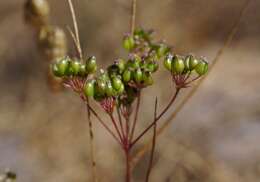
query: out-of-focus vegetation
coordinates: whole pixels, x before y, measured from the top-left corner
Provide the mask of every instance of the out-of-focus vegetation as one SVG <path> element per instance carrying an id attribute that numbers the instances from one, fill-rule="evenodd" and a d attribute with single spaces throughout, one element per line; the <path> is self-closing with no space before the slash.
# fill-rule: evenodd
<path id="1" fill-rule="evenodd" d="M 239 30 L 230 46 L 222 56 L 219 62 L 196 95 L 179 114 L 169 129 L 160 138 L 156 149 L 155 162 L 155 167 L 151 176 L 151 181 L 204 182 L 258 182 L 260 175 L 260 148 L 258 144 L 260 126 L 259 121 L 259 96 L 260 86 L 258 81 L 260 64 L 259 60 L 260 37 L 259 12 L 260 2 L 252 0 L 239 26 Z M 23 0 L 0 1 L 0 80 L 2 84 L 1 88 L 0 111 L 0 169 L 10 168 L 17 173 L 20 181 L 56 181 L 90 181 L 90 160 L 88 152 L 88 138 L 85 109 L 79 99 L 68 92 L 52 93 L 45 81 L 45 61 L 38 51 L 33 30 L 24 24 L 23 17 Z M 145 28 L 155 28 L 158 38 L 165 37 L 174 47 L 175 53 L 183 53 L 192 52 L 199 55 L 204 55 L 212 60 L 218 50 L 222 45 L 245 0 L 232 0 L 221 3 L 217 0 L 166 0 L 162 1 L 150 0 L 138 1 L 137 22 Z M 75 0 L 83 49 L 89 55 L 97 55 L 100 64 L 106 66 L 116 58 L 125 54 L 120 45 L 123 33 L 129 31 L 129 22 L 130 2 L 120 0 L 111 1 L 99 0 Z M 93 123 L 96 131 L 97 159 L 100 181 L 121 181 L 124 168 L 122 164 L 123 157 L 117 146 L 98 123 Z M 143 105 L 142 116 L 143 121 L 151 117 L 152 110 L 150 96 L 159 95 L 159 110 L 169 97 L 169 84 L 164 84 L 169 81 L 165 79 L 166 71 L 155 75 L 158 83 L 146 94 Z M 64 28 L 67 24 L 71 25 L 71 20 L 67 4 L 62 0 L 50 1 L 53 24 L 58 25 Z M 148 157 L 147 155 L 138 164 L 134 171 L 134 181 L 143 181 L 143 175 Z M 71 53 L 73 47 L 70 41 Z"/>

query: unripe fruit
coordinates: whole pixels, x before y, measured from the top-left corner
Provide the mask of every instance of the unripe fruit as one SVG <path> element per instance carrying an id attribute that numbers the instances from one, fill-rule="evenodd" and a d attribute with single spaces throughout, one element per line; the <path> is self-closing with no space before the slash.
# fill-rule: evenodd
<path id="1" fill-rule="evenodd" d="M 86 62 L 86 71 L 91 74 L 92 73 L 94 73 L 96 71 L 97 67 L 96 59 L 95 56 L 91 56 L 91 58 L 90 56 Z"/>
<path id="2" fill-rule="evenodd" d="M 80 72 L 81 63 L 79 61 L 75 60 L 76 61 L 72 61 L 70 65 L 70 69 L 71 71 L 70 72 L 74 75 L 78 75 Z"/>
<path id="3" fill-rule="evenodd" d="M 172 73 L 176 74 L 180 74 L 184 71 L 185 67 L 185 65 L 183 59 L 177 56 L 174 56 L 172 63 Z"/>
<path id="4" fill-rule="evenodd" d="M 89 97 L 93 97 L 95 93 L 95 88 L 94 84 L 95 86 L 95 81 L 94 80 L 91 80 L 87 81 L 84 85 L 83 91 L 84 91 L 85 96 Z"/>
<path id="5" fill-rule="evenodd" d="M 186 55 L 185 62 L 185 69 L 191 71 L 194 69 L 195 69 L 196 65 L 200 62 L 194 57 L 195 56 L 189 55 L 187 57 Z"/>
<path id="6" fill-rule="evenodd" d="M 150 72 L 145 72 L 143 75 L 143 79 L 144 83 L 146 86 L 151 85 L 154 83 L 153 80 L 152 76 Z"/>
<path id="7" fill-rule="evenodd" d="M 113 77 L 112 80 L 112 85 L 114 89 L 118 91 L 120 88 L 122 84 L 123 86 L 123 84 L 120 78 L 116 77 Z"/>
<path id="8" fill-rule="evenodd" d="M 110 77 L 118 75 L 120 71 L 118 66 L 115 64 L 110 65 L 107 69 L 108 73 L 108 74 Z"/>
<path id="9" fill-rule="evenodd" d="M 127 68 L 136 69 L 140 67 L 140 62 L 133 60 L 128 60 L 127 64 Z"/>
<path id="10" fill-rule="evenodd" d="M 106 94 L 108 97 L 115 96 L 116 93 L 113 87 L 111 82 L 109 81 L 108 83 L 107 81 Z"/>
<path id="11" fill-rule="evenodd" d="M 126 64 L 124 60 L 122 59 L 118 59 L 115 64 L 118 66 L 119 72 L 120 74 L 123 73 L 124 69 L 125 71 L 125 66 Z"/>
<path id="12" fill-rule="evenodd" d="M 128 51 L 130 51 L 134 48 L 135 44 L 134 38 L 131 36 L 126 36 L 123 41 L 123 47 Z"/>
<path id="13" fill-rule="evenodd" d="M 117 92 L 119 95 L 123 93 L 125 89 L 124 84 L 121 84 L 119 90 L 118 88 Z"/>
<path id="14" fill-rule="evenodd" d="M 127 83 L 132 79 L 132 71 L 130 69 L 126 69 L 124 72 L 122 77 L 124 82 Z"/>
<path id="15" fill-rule="evenodd" d="M 141 69 L 139 68 L 135 70 L 134 75 L 134 79 L 137 83 L 141 83 L 141 82 L 143 78 L 143 73 Z"/>
<path id="16" fill-rule="evenodd" d="M 103 79 L 98 78 L 95 85 L 95 90 L 98 94 L 103 95 L 105 94 L 107 85 L 106 86 L 106 81 L 102 80 Z"/>
<path id="17" fill-rule="evenodd" d="M 171 54 L 169 54 L 165 57 L 164 62 L 164 66 L 167 70 L 171 71 L 171 66 L 173 58 L 173 55 Z"/>
<path id="18" fill-rule="evenodd" d="M 160 58 L 166 55 L 170 50 L 170 49 L 167 45 L 163 44 L 162 44 L 158 45 L 158 46 L 156 50 L 156 53 L 158 57 L 159 58 Z"/>
<path id="19" fill-rule="evenodd" d="M 148 71 L 153 73 L 157 71 L 159 67 L 158 63 L 155 61 L 149 61 L 146 66 L 146 68 Z"/>
<path id="20" fill-rule="evenodd" d="M 60 60 L 55 63 L 54 62 L 53 68 L 53 72 L 55 76 L 60 76 L 58 77 L 67 76 L 69 69 L 70 60 L 69 58 L 65 58 L 61 60 Z"/>
<path id="21" fill-rule="evenodd" d="M 80 64 L 80 68 L 79 73 L 80 76 L 86 76 L 87 75 L 86 68 L 85 64 Z"/>
<path id="22" fill-rule="evenodd" d="M 208 63 L 206 61 L 202 60 L 197 64 L 196 68 L 195 66 L 195 72 L 196 70 L 197 74 L 201 76 L 207 73 L 208 69 Z"/>

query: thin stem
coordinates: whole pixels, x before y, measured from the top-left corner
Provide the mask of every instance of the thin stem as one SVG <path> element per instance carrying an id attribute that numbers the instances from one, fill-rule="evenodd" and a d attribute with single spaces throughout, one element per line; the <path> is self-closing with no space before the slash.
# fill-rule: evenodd
<path id="1" fill-rule="evenodd" d="M 163 110 L 150 125 L 131 143 L 131 147 L 132 146 L 148 131 L 149 131 L 150 128 L 153 127 L 154 124 L 157 123 L 157 122 L 168 110 L 172 104 L 173 104 L 177 97 L 180 90 L 180 88 L 176 88 L 176 91 L 174 95 L 168 104 Z"/>
<path id="2" fill-rule="evenodd" d="M 113 132 L 105 123 L 98 115 L 92 107 L 87 103 L 90 110 L 98 120 L 105 128 L 113 137 L 121 146 L 121 142 L 116 136 Z"/>
<path id="3" fill-rule="evenodd" d="M 131 163 L 130 154 L 130 150 L 128 149 L 125 150 L 126 162 L 126 169 L 125 178 L 125 182 L 131 182 Z"/>
<path id="4" fill-rule="evenodd" d="M 93 182 L 97 182 L 98 181 L 97 176 L 96 162 L 95 158 L 96 159 L 95 155 L 96 151 L 95 153 L 94 138 L 94 136 L 92 123 L 90 109 L 87 104 L 87 115 L 89 127 L 89 131 L 90 143 L 90 150 L 91 160 L 92 172 L 92 176 Z M 88 98 L 87 97 L 87 102 L 89 102 Z"/>
<path id="5" fill-rule="evenodd" d="M 152 145 L 151 154 L 149 162 L 148 169 L 146 176 L 146 182 L 149 182 L 149 179 L 152 168 L 154 155 L 155 149 L 156 139 L 156 135 L 157 123 L 155 123 L 153 129 L 153 137 L 152 142 L 153 140 Z M 155 106 L 154 113 L 154 120 L 156 119 L 157 113 L 157 109 L 158 101 L 156 96 Z"/>
<path id="6" fill-rule="evenodd" d="M 122 143 L 123 139 L 122 136 L 118 128 L 117 124 L 113 115 L 114 114 L 109 114 L 110 117 L 116 131 Z"/>
<path id="7" fill-rule="evenodd" d="M 123 127 L 122 119 L 119 107 L 118 108 L 118 104 L 116 107 L 119 120 L 119 121 L 121 132 L 122 133 L 124 140 L 126 136 L 125 137 L 125 133 Z"/>
<path id="8" fill-rule="evenodd" d="M 132 7 L 131 22 L 130 23 L 131 35 L 135 34 L 134 33 L 136 21 L 136 12 L 137 0 L 132 0 Z"/>
<path id="9" fill-rule="evenodd" d="M 240 10 L 239 14 L 236 19 L 231 30 L 228 35 L 223 45 L 218 51 L 209 68 L 208 74 L 210 74 L 216 64 L 220 59 L 227 47 L 229 46 L 238 30 L 240 22 L 248 6 L 251 1 L 252 0 L 246 0 L 241 9 Z M 176 108 L 174 112 L 167 118 L 165 123 L 157 130 L 157 137 L 164 132 L 167 127 L 175 120 L 173 120 L 182 109 L 188 102 L 196 92 L 207 77 L 202 77 L 204 78 L 200 79 L 197 83 L 185 97 Z M 133 165 L 132 163 L 133 168 L 138 162 L 146 153 L 150 148 L 152 143 L 152 140 L 150 140 L 132 157 Z"/>
<path id="10" fill-rule="evenodd" d="M 83 59 L 81 46 L 80 43 L 79 33 L 77 20 L 76 17 L 74 7 L 72 1 L 73 0 L 67 0 L 69 5 L 72 18 L 73 21 L 74 31 L 75 36 L 74 36 L 77 42 L 76 46 L 78 50 L 77 50 L 79 54 L 79 56 L 81 60 Z"/>
<path id="11" fill-rule="evenodd" d="M 200 78 L 202 77 L 200 76 L 198 76 L 189 81 L 184 84 L 187 85 L 199 79 Z"/>
<path id="12" fill-rule="evenodd" d="M 138 117 L 139 108 L 140 108 L 141 93 L 139 92 L 138 91 L 137 102 L 134 118 L 133 125 L 131 131 L 130 138 L 130 140 L 131 142 L 134 136 L 135 129 Z"/>

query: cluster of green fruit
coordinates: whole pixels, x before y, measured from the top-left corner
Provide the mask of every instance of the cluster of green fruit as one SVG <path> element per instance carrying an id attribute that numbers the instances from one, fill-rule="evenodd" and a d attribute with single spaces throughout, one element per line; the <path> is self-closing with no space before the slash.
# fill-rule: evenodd
<path id="1" fill-rule="evenodd" d="M 202 58 L 197 58 L 192 55 L 189 55 L 185 57 L 180 56 L 176 55 L 169 54 L 165 57 L 164 61 L 164 65 L 166 69 L 170 71 L 173 75 L 180 75 L 188 73 L 194 71 L 200 76 L 201 76 L 207 73 L 208 69 L 208 63 Z"/>
<path id="2" fill-rule="evenodd" d="M 124 38 L 123 42 L 123 46 L 127 51 L 136 53 L 142 56 L 143 57 L 148 57 L 152 56 L 154 59 L 158 60 L 163 57 L 172 50 L 171 49 L 168 45 L 167 45 L 164 43 L 160 43 L 153 41 L 153 35 L 152 37 L 153 31 L 151 30 L 145 30 L 140 28 L 135 30 L 133 35 L 126 35 Z"/>
<path id="3" fill-rule="evenodd" d="M 58 60 L 54 63 L 51 66 L 53 74 L 57 77 L 64 77 L 79 76 L 84 77 L 88 75 L 88 74 L 92 74 L 97 70 L 97 66 L 96 59 L 94 56 L 90 56 L 85 62 L 81 62 L 77 59 L 71 59 L 70 57 L 66 57 Z"/>
<path id="4" fill-rule="evenodd" d="M 158 63 L 153 60 L 143 60 L 136 54 L 130 56 L 130 59 L 127 61 L 120 59 L 116 60 L 113 64 L 108 67 L 106 71 L 101 70 L 101 74 L 94 79 L 90 80 L 85 84 L 84 88 L 84 92 L 86 96 L 94 97 L 95 100 L 100 100 L 106 97 L 116 97 L 122 95 L 124 92 L 128 95 L 132 95 L 132 92 L 135 92 L 135 88 L 137 90 L 148 86 L 153 84 L 152 72 L 153 73 L 158 70 Z"/>

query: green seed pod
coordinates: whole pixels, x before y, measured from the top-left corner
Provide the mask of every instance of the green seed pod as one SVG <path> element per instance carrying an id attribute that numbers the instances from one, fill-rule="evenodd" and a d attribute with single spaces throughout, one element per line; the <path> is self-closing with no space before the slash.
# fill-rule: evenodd
<path id="1" fill-rule="evenodd" d="M 171 71 L 171 66 L 173 58 L 173 55 L 171 54 L 169 54 L 165 57 L 164 62 L 164 66 L 167 70 Z"/>
<path id="2" fill-rule="evenodd" d="M 94 73 L 95 72 L 97 68 L 96 57 L 95 56 L 91 56 L 91 58 L 90 56 L 86 62 L 86 71 L 90 74 Z"/>
<path id="3" fill-rule="evenodd" d="M 76 76 L 77 75 L 79 75 L 80 71 L 81 63 L 77 60 L 73 61 L 70 63 L 70 69 L 72 74 Z"/>
<path id="4" fill-rule="evenodd" d="M 66 76 L 68 75 L 70 60 L 71 59 L 67 57 L 65 58 L 64 58 L 60 60 L 55 63 L 54 62 L 53 68 L 53 72 L 55 76 L 60 76 L 58 77 Z"/>
<path id="5" fill-rule="evenodd" d="M 143 80 L 145 85 L 148 86 L 153 84 L 154 82 L 152 77 L 151 72 L 145 72 L 143 75 Z"/>
<path id="6" fill-rule="evenodd" d="M 188 55 L 187 57 L 186 55 L 185 62 L 185 69 L 191 71 L 194 69 L 195 69 L 195 68 L 199 62 L 194 56 L 190 55 Z"/>
<path id="7" fill-rule="evenodd" d="M 141 69 L 139 68 L 135 70 L 134 75 L 134 79 L 137 83 L 141 83 L 143 79 L 143 73 Z"/>
<path id="8" fill-rule="evenodd" d="M 159 44 L 156 50 L 157 57 L 159 58 L 159 59 L 167 54 L 170 50 L 170 49 L 167 45 L 163 44 Z"/>
<path id="9" fill-rule="evenodd" d="M 130 69 L 126 69 L 124 72 L 122 77 L 124 82 L 127 83 L 132 79 L 132 71 Z"/>
<path id="10" fill-rule="evenodd" d="M 85 64 L 80 64 L 80 66 L 79 75 L 84 77 L 85 76 L 87 75 L 86 68 Z"/>
<path id="11" fill-rule="evenodd" d="M 201 76 L 207 73 L 208 69 L 208 63 L 206 61 L 202 60 L 200 60 L 200 61 L 195 68 L 195 70 L 197 73 L 197 74 Z"/>
<path id="12" fill-rule="evenodd" d="M 126 36 L 123 40 L 123 46 L 127 51 L 131 51 L 135 46 L 135 42 L 133 37 L 131 36 Z"/>
<path id="13" fill-rule="evenodd" d="M 118 88 L 117 92 L 120 96 L 124 91 L 125 89 L 124 84 L 121 84 L 119 90 Z"/>
<path id="14" fill-rule="evenodd" d="M 106 91 L 107 85 L 105 80 L 98 78 L 95 85 L 95 90 L 98 94 L 103 95 L 107 92 Z"/>
<path id="15" fill-rule="evenodd" d="M 95 80 L 91 80 L 87 81 L 84 85 L 84 86 L 83 90 L 86 97 L 93 97 L 95 93 L 95 85 L 94 87 L 95 83 Z"/>
<path id="16" fill-rule="evenodd" d="M 124 60 L 123 59 L 119 59 L 117 60 L 116 60 L 115 64 L 116 64 L 119 70 L 120 75 L 122 72 L 123 74 L 123 72 L 125 69 L 126 64 Z"/>
<path id="17" fill-rule="evenodd" d="M 116 92 L 113 87 L 111 82 L 109 81 L 108 83 L 107 81 L 106 94 L 108 97 L 115 96 L 116 94 Z"/>
<path id="18" fill-rule="evenodd" d="M 148 71 L 153 73 L 157 71 L 159 67 L 159 64 L 155 61 L 149 61 L 146 66 L 146 68 Z"/>
<path id="19" fill-rule="evenodd" d="M 123 84 L 120 78 L 119 78 L 115 76 L 115 77 L 112 78 L 112 85 L 114 89 L 118 91 L 120 88 L 122 84 L 123 86 Z"/>
<path id="20" fill-rule="evenodd" d="M 132 60 L 128 60 L 127 62 L 127 66 L 125 67 L 132 69 L 136 69 L 140 67 L 140 62 Z"/>
<path id="21" fill-rule="evenodd" d="M 101 68 L 99 78 L 107 82 L 111 80 L 110 79 L 108 73 L 106 72 L 102 69 Z"/>
<path id="22" fill-rule="evenodd" d="M 175 56 L 173 57 L 172 66 L 172 73 L 177 74 L 182 74 L 185 68 L 185 65 L 183 59 L 177 56 Z"/>

